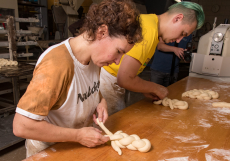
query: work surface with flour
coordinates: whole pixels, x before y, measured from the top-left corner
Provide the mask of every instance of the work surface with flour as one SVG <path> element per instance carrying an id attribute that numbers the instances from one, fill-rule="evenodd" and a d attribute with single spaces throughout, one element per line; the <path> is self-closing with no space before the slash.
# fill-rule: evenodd
<path id="1" fill-rule="evenodd" d="M 129 134 L 136 134 L 142 138 L 148 139 L 151 143 L 152 147 L 149 152 L 143 153 L 126 149 L 122 149 L 123 153 L 120 157 L 108 144 L 94 148 L 88 148 L 76 143 L 58 143 L 35 155 L 25 160 L 28 161 L 50 161 L 85 160 L 96 161 L 105 160 L 114 161 L 112 160 L 127 161 L 147 160 L 156 161 L 209 161 L 216 160 L 225 161 L 230 160 L 230 108 L 224 108 L 212 107 L 212 102 L 229 102 L 230 98 L 230 83 L 213 81 L 201 78 L 187 77 L 168 87 L 169 91 L 169 98 L 187 101 L 189 105 L 189 109 L 185 110 L 175 109 L 172 110 L 168 107 L 152 104 L 151 100 L 145 99 L 124 109 L 112 115 L 104 125 L 113 133 L 119 130 Z M 206 100 L 201 100 L 181 97 L 181 93 L 194 89 L 200 89 L 216 91 L 220 95 L 218 99 Z"/>

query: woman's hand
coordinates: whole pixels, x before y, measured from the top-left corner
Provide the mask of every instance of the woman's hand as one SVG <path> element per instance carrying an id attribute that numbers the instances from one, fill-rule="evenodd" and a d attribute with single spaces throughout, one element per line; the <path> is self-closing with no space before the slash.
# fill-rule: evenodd
<path id="1" fill-rule="evenodd" d="M 111 139 L 108 137 L 103 136 L 101 133 L 103 132 L 98 129 L 93 127 L 84 127 L 80 129 L 77 129 L 76 141 L 83 145 L 87 147 L 94 147 L 105 143 Z"/>
<path id="2" fill-rule="evenodd" d="M 108 118 L 107 104 L 105 99 L 103 98 L 102 98 L 100 103 L 98 105 L 96 109 L 97 116 L 97 117 L 96 116 L 94 113 L 93 115 L 93 119 L 96 124 L 97 124 L 97 123 L 96 119 L 98 116 L 99 121 L 105 123 L 105 122 Z"/>

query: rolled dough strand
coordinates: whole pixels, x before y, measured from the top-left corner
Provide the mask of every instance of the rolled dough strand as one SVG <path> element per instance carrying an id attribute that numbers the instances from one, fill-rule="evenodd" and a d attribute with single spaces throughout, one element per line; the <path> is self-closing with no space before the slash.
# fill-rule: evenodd
<path id="1" fill-rule="evenodd" d="M 126 147 L 131 150 L 137 150 L 139 149 L 132 144 L 134 141 L 139 141 L 140 139 L 141 138 L 137 135 L 135 134 L 131 134 L 133 135 L 129 135 L 135 139 L 132 143 L 127 146 Z M 142 147 L 145 145 L 142 146 L 141 144 L 137 144 Z"/>
<path id="2" fill-rule="evenodd" d="M 103 122 L 100 122 L 98 118 L 96 119 L 98 124 L 103 130 L 106 134 L 110 136 L 114 134 L 112 133 L 104 126 Z"/>
<path id="3" fill-rule="evenodd" d="M 113 133 L 112 133 L 104 126 L 103 122 L 100 122 L 98 118 L 96 120 L 98 124 L 101 128 L 101 130 L 102 128 L 104 132 L 108 135 L 109 135 L 110 139 L 110 140 L 115 138 L 113 138 Z M 121 149 L 119 147 L 115 142 L 116 141 L 111 141 L 111 145 L 114 150 L 118 152 L 119 155 L 123 154 L 122 153 Z M 117 134 L 115 135 L 119 135 L 121 134 Z"/>
<path id="4" fill-rule="evenodd" d="M 172 109 L 176 108 L 186 110 L 184 109 L 188 109 L 188 103 L 186 101 L 182 101 L 175 99 L 172 100 L 166 97 L 162 100 L 161 100 L 153 102 L 155 104 L 159 104 L 161 102 L 162 105 L 164 106 L 168 106 Z"/>
<path id="5" fill-rule="evenodd" d="M 212 103 L 212 106 L 215 107 L 225 107 L 230 108 L 230 103 L 224 102 L 216 102 Z"/>
<path id="6" fill-rule="evenodd" d="M 172 100 L 170 99 L 168 99 L 169 105 L 170 108 L 173 109 L 174 109 L 174 107 L 172 103 Z"/>
<path id="7" fill-rule="evenodd" d="M 159 105 L 162 103 L 162 100 L 157 100 L 159 101 L 155 101 L 152 103 Z"/>
<path id="8" fill-rule="evenodd" d="M 145 146 L 141 148 L 139 148 L 137 149 L 141 152 L 148 152 L 151 148 L 151 144 L 149 140 L 147 139 L 143 139 L 141 140 L 145 142 Z"/>
<path id="9" fill-rule="evenodd" d="M 212 98 L 216 99 L 220 96 L 219 95 L 217 92 L 209 90 L 206 91 L 212 96 Z"/>
<path id="10" fill-rule="evenodd" d="M 187 109 L 188 107 L 188 103 L 185 101 L 177 101 L 176 103 L 175 101 L 174 108 L 184 109 Z"/>
<path id="11" fill-rule="evenodd" d="M 118 148 L 127 148 L 125 146 L 121 145 L 119 141 L 117 140 L 115 140 L 116 145 L 120 147 Z M 122 133 L 121 129 L 119 132 L 118 130 L 115 134 L 115 135 L 120 134 L 124 137 L 129 136 L 126 134 L 127 135 L 123 135 L 126 133 Z"/>
<path id="12" fill-rule="evenodd" d="M 117 151 L 120 156 L 122 153 L 121 149 L 119 147 L 115 142 L 116 141 L 111 141 L 111 145 L 115 151 Z"/>

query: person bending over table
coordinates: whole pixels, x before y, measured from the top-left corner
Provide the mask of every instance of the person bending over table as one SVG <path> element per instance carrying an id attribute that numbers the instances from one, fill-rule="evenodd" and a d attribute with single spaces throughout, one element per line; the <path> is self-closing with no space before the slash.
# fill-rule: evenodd
<path id="1" fill-rule="evenodd" d="M 164 86 L 166 87 L 176 82 L 178 77 L 179 69 L 179 64 L 181 59 L 185 61 L 186 62 L 184 58 L 184 52 L 186 49 L 187 45 L 192 39 L 192 34 L 188 36 L 183 38 L 178 45 L 178 47 L 175 46 L 175 42 L 165 44 L 163 40 L 159 37 L 159 43 L 158 43 L 156 51 L 154 55 L 153 61 L 151 64 L 151 81 Z"/>
<path id="2" fill-rule="evenodd" d="M 168 11 L 160 15 L 152 14 L 141 14 L 140 18 L 140 22 L 142 27 L 142 32 L 143 38 L 142 42 L 135 45 L 128 53 L 123 56 L 121 61 L 119 65 L 114 64 L 107 66 L 103 67 L 101 71 L 100 80 L 101 85 L 100 88 L 102 95 L 108 103 L 108 111 L 109 115 L 110 115 L 124 108 L 125 108 L 125 89 L 135 92 L 139 92 L 150 98 L 154 100 L 162 99 L 167 96 L 168 92 L 167 88 L 150 81 L 146 81 L 137 76 L 140 74 L 146 66 L 152 57 L 155 52 L 156 47 L 159 41 L 157 37 L 162 37 L 162 40 L 166 43 L 175 42 L 179 43 L 183 37 L 190 35 L 195 29 L 199 29 L 203 25 L 205 16 L 202 7 L 196 3 L 183 1 L 170 6 Z"/>
<path id="3" fill-rule="evenodd" d="M 16 136 L 26 138 L 27 157 L 37 153 L 56 142 L 77 142 L 88 147 L 93 147 L 103 144 L 110 139 L 102 135 L 100 130 L 93 127 L 89 127 L 94 121 L 96 124 L 96 115 L 94 114 L 95 110 L 100 121 L 104 122 L 108 119 L 107 104 L 104 98 L 100 98 L 99 89 L 100 84 L 99 79 L 100 67 L 114 63 L 119 64 L 121 57 L 131 49 L 135 43 L 142 40 L 142 31 L 139 21 L 139 12 L 136 10 L 135 5 L 131 0 L 106 0 L 97 5 L 93 5 L 88 12 L 80 35 L 74 38 L 70 38 L 62 42 L 47 49 L 39 58 L 34 71 L 32 79 L 25 93 L 20 100 L 17 106 L 13 124 L 13 131 Z"/>

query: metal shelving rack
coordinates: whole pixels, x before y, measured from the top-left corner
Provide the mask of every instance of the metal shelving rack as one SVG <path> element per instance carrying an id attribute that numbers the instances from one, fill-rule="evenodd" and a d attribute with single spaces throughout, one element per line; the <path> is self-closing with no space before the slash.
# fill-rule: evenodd
<path id="1" fill-rule="evenodd" d="M 25 79 L 32 76 L 32 72 L 35 67 L 27 64 L 22 65 L 20 63 L 18 67 L 8 67 L 0 70 L 1 76 L 0 83 L 9 82 L 13 85 L 11 89 L 7 89 L 1 88 L 0 95 L 14 92 L 13 93 L 13 100 L 6 98 L 0 97 L 0 104 L 3 108 L 0 109 L 0 124 L 1 128 L 0 133 L 1 138 L 0 139 L 0 151 L 25 139 L 14 136 L 13 131 L 12 125 L 14 116 L 14 114 L 10 114 L 10 112 L 14 111 L 16 107 L 20 97 L 20 90 L 27 88 L 28 83 L 22 83 L 19 85 L 19 79 Z M 33 53 L 28 53 L 28 45 L 38 45 L 36 41 L 32 41 L 18 42 L 16 40 L 17 37 L 22 36 L 28 37 L 29 36 L 35 36 L 32 32 L 28 30 L 15 30 L 15 22 L 39 22 L 39 20 L 34 18 L 14 18 L 13 16 L 9 16 L 4 18 L 0 18 L 0 22 L 7 23 L 7 30 L 0 30 L 0 34 L 7 34 L 8 41 L 0 42 L 0 47 L 9 47 L 9 53 L 0 54 L 2 56 L 11 60 L 17 61 L 17 57 L 24 57 L 33 56 Z M 26 54 L 21 53 L 17 53 L 17 46 L 26 46 Z M 14 74 L 15 70 L 10 68 L 15 68 L 17 72 Z M 10 73 L 4 74 L 4 70 Z M 25 39 L 28 40 L 28 38 Z"/>
<path id="2" fill-rule="evenodd" d="M 25 36 L 28 41 L 28 36 L 33 36 L 32 32 L 28 30 L 15 30 L 15 22 L 39 22 L 39 19 L 33 18 L 14 18 L 13 16 L 9 16 L 6 18 L 0 18 L 0 21 L 7 24 L 7 30 L 0 30 L 0 34 L 7 34 L 8 37 L 8 41 L 9 42 L 5 41 L 0 42 L 0 47 L 9 47 L 9 54 L 5 53 L 4 54 L 0 54 L 0 58 L 8 58 L 11 60 L 17 60 L 17 57 L 26 57 L 33 56 L 33 53 L 28 53 L 28 46 L 31 45 L 37 45 L 39 44 L 35 41 L 17 42 L 16 41 L 16 37 Z M 18 54 L 17 51 L 17 46 L 25 46 L 26 48 L 26 53 L 22 53 Z"/>
<path id="3" fill-rule="evenodd" d="M 14 18 L 13 16 L 9 16 L 5 18 L 0 18 L 0 21 L 7 24 L 7 29 L 5 30 L 0 30 L 0 34 L 7 34 L 8 38 L 8 41 L 4 41 L 0 42 L 0 47 L 9 47 L 9 53 L 2 53 L 0 54 L 0 58 L 5 58 L 16 61 L 18 57 L 26 57 L 33 56 L 33 53 L 29 53 L 28 50 L 28 46 L 31 45 L 37 45 L 39 44 L 35 41 L 16 42 L 16 37 L 21 36 L 26 36 L 26 37 L 35 35 L 30 31 L 28 30 L 15 30 L 15 22 L 39 22 L 39 20 L 34 18 Z M 0 79 L 0 83 L 7 82 L 11 82 L 13 85 L 13 89 L 2 90 L 0 91 L 0 95 L 1 95 L 13 92 L 14 99 L 13 104 L 7 103 L 12 101 L 8 100 L 4 100 L 0 97 L 0 104 L 5 108 L 1 109 L 0 108 L 0 113 L 4 113 L 8 111 L 10 111 L 15 108 L 18 102 L 20 97 L 19 94 L 19 90 L 28 88 L 27 87 L 27 85 L 23 84 L 20 87 L 18 83 L 19 79 L 23 79 L 26 77 L 32 77 L 30 76 L 22 76 L 16 77 L 17 76 L 10 78 L 4 78 Z M 25 46 L 26 48 L 26 53 L 17 53 L 17 46 Z"/>

